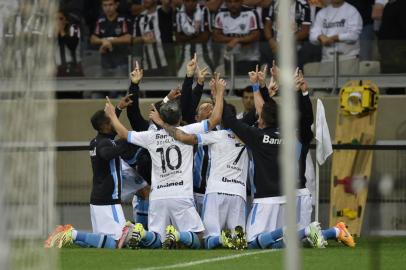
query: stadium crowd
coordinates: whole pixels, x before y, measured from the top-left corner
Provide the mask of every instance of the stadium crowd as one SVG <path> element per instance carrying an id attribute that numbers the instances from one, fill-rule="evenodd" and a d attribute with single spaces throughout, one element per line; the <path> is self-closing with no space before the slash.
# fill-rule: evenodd
<path id="1" fill-rule="evenodd" d="M 57 15 L 57 28 L 54 32 L 41 28 L 41 5 L 45 6 L 48 0 L 41 0 L 34 17 L 27 17 L 33 7 L 34 0 L 20 0 L 18 12 L 6 19 L 2 28 L 0 44 L 13 44 L 12 40 L 26 32 L 48 34 L 56 40 L 55 59 L 57 66 L 57 76 L 82 76 L 87 75 L 83 65 L 92 61 L 84 59 L 97 50 L 100 58 L 99 76 L 125 76 L 128 72 L 128 65 L 134 66 L 135 61 L 139 61 L 145 72 L 145 76 L 175 76 L 183 77 L 186 63 L 196 52 L 199 61 L 209 67 L 209 72 L 217 71 L 228 74 L 230 58 L 234 57 L 236 75 L 246 75 L 258 63 L 271 65 L 277 54 L 279 37 L 277 20 L 279 0 L 211 0 L 207 1 L 187 0 L 95 0 L 91 1 L 69 0 L 60 0 L 60 8 Z M 297 43 L 298 66 L 302 69 L 306 63 L 321 62 L 320 68 L 312 72 L 320 74 L 331 74 L 333 65 L 329 64 L 333 61 L 335 50 L 339 55 L 341 71 L 346 74 L 358 74 L 359 61 L 376 60 L 375 48 L 379 48 L 381 69 L 382 73 L 399 73 L 406 72 L 406 64 L 398 59 L 405 55 L 406 24 L 402 18 L 405 8 L 405 1 L 393 0 L 294 0 L 291 9 L 290 18 Z M 23 56 L 16 55 L 16 65 L 23 65 Z M 133 56 L 129 62 L 128 55 Z"/>

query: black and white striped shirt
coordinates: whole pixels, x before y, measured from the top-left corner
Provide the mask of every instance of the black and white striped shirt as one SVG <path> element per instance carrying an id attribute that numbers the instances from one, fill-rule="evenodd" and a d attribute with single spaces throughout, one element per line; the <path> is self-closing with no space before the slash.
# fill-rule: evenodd
<path id="1" fill-rule="evenodd" d="M 157 69 L 167 67 L 169 59 L 168 58 L 167 51 L 165 50 L 166 44 L 173 44 L 173 26 L 172 11 L 166 12 L 159 5 L 154 13 L 149 13 L 145 10 L 135 19 L 134 26 L 133 36 L 140 37 L 150 33 L 155 37 L 156 42 L 151 44 L 144 44 L 142 47 L 142 65 L 145 70 Z"/>

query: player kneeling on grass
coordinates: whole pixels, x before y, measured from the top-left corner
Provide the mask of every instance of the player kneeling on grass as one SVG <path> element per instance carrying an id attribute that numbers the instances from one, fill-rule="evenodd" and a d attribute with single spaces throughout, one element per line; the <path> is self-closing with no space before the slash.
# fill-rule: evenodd
<path id="1" fill-rule="evenodd" d="M 121 138 L 125 138 L 131 143 L 143 147 L 149 151 L 152 161 L 152 175 L 148 226 L 150 231 L 145 231 L 141 224 L 135 224 L 130 246 L 137 247 L 157 248 L 161 246 L 161 239 L 166 238 L 162 245 L 165 248 L 174 248 L 178 242 L 190 248 L 200 248 L 199 238 L 204 230 L 203 224 L 194 206 L 193 197 L 193 178 L 192 174 L 193 156 L 193 147 L 179 142 L 170 137 L 166 130 L 153 130 L 141 132 L 128 131 L 120 122 L 114 113 L 114 109 L 108 99 L 105 110 L 112 120 L 115 129 Z M 180 127 L 184 132 L 192 134 L 207 132 L 215 127 L 220 121 L 222 108 L 222 102 L 215 106 L 211 117 L 207 120 L 197 123 Z M 178 102 L 170 101 L 160 106 L 160 114 L 164 121 L 175 126 L 180 126 L 181 114 Z M 217 100 L 223 99 L 223 92 L 218 90 Z"/>
<path id="2" fill-rule="evenodd" d="M 237 244 L 232 241 L 238 241 L 242 239 L 244 243 L 237 243 L 241 248 L 246 246 L 244 234 L 245 229 L 246 191 L 246 185 L 248 162 L 248 157 L 246 147 L 238 139 L 232 131 L 227 129 L 226 123 L 222 123 L 222 129 L 204 134 L 187 134 L 180 129 L 170 125 L 162 120 L 157 113 L 153 113 L 153 121 L 163 128 L 175 139 L 185 144 L 194 145 L 208 145 L 208 150 L 210 154 L 209 176 L 207 182 L 207 186 L 203 204 L 202 217 L 205 228 L 205 248 L 210 249 L 215 248 L 221 245 L 225 247 L 232 247 Z M 210 84 L 215 84 L 216 91 L 224 91 L 226 84 L 224 80 L 217 80 L 217 83 L 213 80 Z M 231 235 L 231 230 L 235 230 L 236 238 Z M 224 102 L 221 100 L 216 100 L 216 102 Z"/>
<path id="3" fill-rule="evenodd" d="M 132 228 L 131 224 L 126 224 L 121 204 L 121 185 L 122 181 L 121 160 L 132 160 L 136 154 L 136 148 L 132 145 L 122 140 L 113 140 L 116 134 L 110 119 L 103 110 L 96 112 L 91 119 L 92 126 L 97 132 L 97 136 L 91 141 L 90 145 L 91 149 L 90 154 L 93 172 L 93 183 L 90 203 L 91 217 L 93 233 L 89 233 L 75 230 L 71 225 L 58 226 L 52 234 L 46 239 L 45 247 L 62 247 L 70 243 L 74 243 L 84 247 L 113 248 L 120 248 L 128 242 L 127 236 L 131 235 Z M 114 116 L 117 118 L 121 111 L 113 109 Z"/>

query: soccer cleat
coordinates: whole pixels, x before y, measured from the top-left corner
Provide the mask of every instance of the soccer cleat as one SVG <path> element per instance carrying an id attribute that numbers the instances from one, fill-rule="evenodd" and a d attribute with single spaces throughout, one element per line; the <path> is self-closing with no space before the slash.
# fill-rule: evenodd
<path id="1" fill-rule="evenodd" d="M 236 226 L 234 231 L 233 240 L 233 244 L 235 249 L 238 250 L 242 250 L 247 248 L 247 243 L 245 234 L 243 228 L 240 226 Z"/>
<path id="2" fill-rule="evenodd" d="M 321 231 L 320 223 L 316 222 L 313 222 L 308 226 L 309 230 L 309 234 L 307 237 L 308 240 L 312 247 L 317 248 L 325 248 L 326 242 Z"/>
<path id="3" fill-rule="evenodd" d="M 130 221 L 127 221 L 122 231 L 122 235 L 118 241 L 117 246 L 118 249 L 120 249 L 123 247 L 127 246 L 132 236 L 132 233 L 134 226 Z"/>
<path id="4" fill-rule="evenodd" d="M 60 248 L 65 247 L 73 243 L 72 232 L 73 228 L 72 225 L 68 224 L 66 225 L 58 225 L 56 228 L 50 235 L 45 242 L 44 246 L 47 248 L 57 247 Z"/>
<path id="5" fill-rule="evenodd" d="M 136 223 L 133 228 L 130 240 L 129 239 L 128 245 L 133 249 L 138 249 L 140 245 L 141 240 L 145 237 L 145 230 L 142 224 L 140 223 Z"/>
<path id="6" fill-rule="evenodd" d="M 166 228 L 166 235 L 165 240 L 162 245 L 162 248 L 167 249 L 172 249 L 176 248 L 176 244 L 179 240 L 179 234 L 176 229 L 173 225 L 168 225 Z"/>
<path id="7" fill-rule="evenodd" d="M 346 246 L 354 248 L 356 244 L 353 237 L 352 236 L 348 230 L 346 224 L 343 222 L 339 222 L 335 227 L 339 229 L 339 234 L 337 238 L 338 242 L 342 242 Z"/>
<path id="8" fill-rule="evenodd" d="M 221 231 L 221 237 L 220 235 L 221 241 L 221 243 L 223 247 L 232 249 L 236 247 L 234 246 L 233 242 L 233 238 L 230 230 L 226 229 Z"/>

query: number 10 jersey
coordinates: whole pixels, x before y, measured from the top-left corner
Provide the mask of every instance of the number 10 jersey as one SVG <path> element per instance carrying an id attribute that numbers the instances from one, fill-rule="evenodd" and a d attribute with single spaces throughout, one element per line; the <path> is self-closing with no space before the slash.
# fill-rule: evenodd
<path id="1" fill-rule="evenodd" d="M 163 129 L 157 131 L 153 130 L 141 132 L 129 131 L 127 141 L 145 148 L 149 151 L 152 161 L 151 184 L 151 189 L 150 200 L 173 198 L 193 198 L 193 177 L 192 173 L 193 163 L 193 146 L 184 144 L 174 139 Z M 190 134 L 208 133 L 208 120 L 197 123 L 180 127 L 177 127 L 184 132 Z"/>

